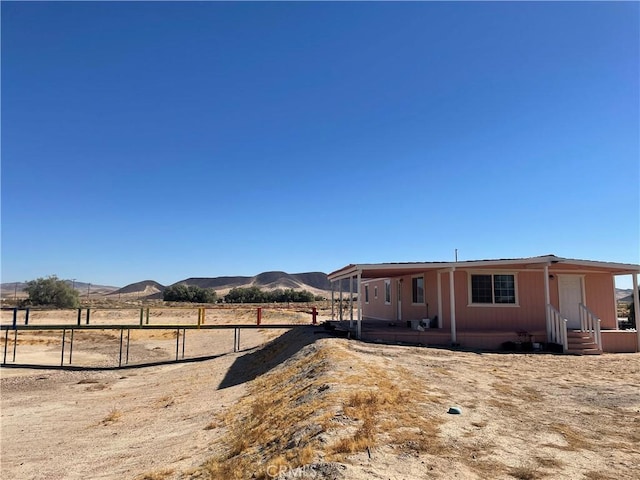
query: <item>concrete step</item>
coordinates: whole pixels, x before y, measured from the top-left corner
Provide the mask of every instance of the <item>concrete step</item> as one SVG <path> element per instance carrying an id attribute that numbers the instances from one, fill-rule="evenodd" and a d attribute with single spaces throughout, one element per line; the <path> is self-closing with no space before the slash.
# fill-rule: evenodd
<path id="1" fill-rule="evenodd" d="M 569 354 L 578 355 L 601 355 L 602 351 L 596 348 L 577 348 L 575 349 L 571 347 L 567 349 L 565 353 Z"/>
<path id="2" fill-rule="evenodd" d="M 567 330 L 567 341 L 568 347 L 565 353 L 577 355 L 599 355 L 603 353 L 598 347 L 591 335 L 586 332 L 583 332 L 579 330 Z"/>

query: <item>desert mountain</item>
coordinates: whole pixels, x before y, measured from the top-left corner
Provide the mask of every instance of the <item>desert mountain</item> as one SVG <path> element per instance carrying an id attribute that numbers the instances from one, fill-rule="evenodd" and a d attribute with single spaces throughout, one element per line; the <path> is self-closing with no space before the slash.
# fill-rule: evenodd
<path id="1" fill-rule="evenodd" d="M 325 273 L 317 272 L 290 274 L 280 271 L 273 271 L 271 272 L 264 272 L 252 277 L 243 276 L 229 277 L 201 278 L 189 278 L 175 283 L 177 284 L 196 285 L 203 288 L 212 288 L 216 290 L 225 290 L 237 287 L 257 286 L 266 290 L 280 288 L 288 288 L 326 291 L 332 288 Z"/>
<path id="2" fill-rule="evenodd" d="M 633 289 L 616 289 L 615 293 L 616 295 L 616 299 L 618 302 L 625 303 L 632 303 L 633 301 Z"/>
<path id="3" fill-rule="evenodd" d="M 213 289 L 222 296 L 234 287 L 247 287 L 256 286 L 265 290 L 273 290 L 279 288 L 285 289 L 306 290 L 316 294 L 325 294 L 331 289 L 331 285 L 327 278 L 327 274 L 320 272 L 314 272 L 291 274 L 280 271 L 262 272 L 255 276 L 192 277 L 174 283 L 173 285 L 183 284 Z M 133 283 L 110 293 L 109 295 L 120 295 L 135 296 L 139 298 L 160 298 L 166 286 L 152 280 L 147 280 Z"/>
<path id="4" fill-rule="evenodd" d="M 331 285 L 327 278 L 327 274 L 320 272 L 314 272 L 290 274 L 282 271 L 273 271 L 269 272 L 264 272 L 252 277 L 245 276 L 225 277 L 203 278 L 189 278 L 175 283 L 177 284 L 194 285 L 204 288 L 211 288 L 215 290 L 220 294 L 226 294 L 231 288 L 256 286 L 265 290 L 284 289 L 307 290 L 316 294 L 324 294 L 331 289 Z"/>
<path id="5" fill-rule="evenodd" d="M 125 295 L 132 294 L 148 296 L 154 294 L 161 293 L 166 287 L 159 283 L 155 281 L 151 280 L 146 280 L 138 282 L 126 286 L 110 293 L 110 295 Z"/>

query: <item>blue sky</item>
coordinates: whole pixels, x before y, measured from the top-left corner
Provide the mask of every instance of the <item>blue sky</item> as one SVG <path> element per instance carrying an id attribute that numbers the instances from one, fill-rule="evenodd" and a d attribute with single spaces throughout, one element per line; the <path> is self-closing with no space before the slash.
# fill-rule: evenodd
<path id="1" fill-rule="evenodd" d="M 99 284 L 120 286 L 147 278 L 168 284 L 193 276 L 250 275 L 269 270 L 329 272 L 350 263 L 452 260 L 457 247 L 460 260 L 554 255 L 640 264 L 640 50 L 640 4 L 634 3 L 434 3 L 2 2 L 2 282 L 22 281 L 51 274 Z"/>

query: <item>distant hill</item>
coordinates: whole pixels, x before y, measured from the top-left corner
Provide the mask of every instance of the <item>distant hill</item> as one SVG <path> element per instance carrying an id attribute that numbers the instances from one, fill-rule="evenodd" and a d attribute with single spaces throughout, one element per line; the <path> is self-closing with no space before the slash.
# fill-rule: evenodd
<path id="1" fill-rule="evenodd" d="M 159 283 L 153 280 L 146 280 L 130 284 L 108 294 L 111 296 L 118 295 L 120 296 L 125 295 L 130 296 L 134 295 L 147 297 L 161 293 L 165 290 L 166 287 Z"/>
<path id="2" fill-rule="evenodd" d="M 282 271 L 262 272 L 255 276 L 191 277 L 174 283 L 173 285 L 183 284 L 213 289 L 220 295 L 225 295 L 231 288 L 256 286 L 265 290 L 284 289 L 307 290 L 315 294 L 326 295 L 331 288 L 331 284 L 327 278 L 327 274 L 320 272 L 314 272 L 290 274 Z M 110 295 L 124 295 L 147 299 L 156 298 L 161 298 L 161 294 L 166 287 L 159 283 L 152 280 L 146 280 L 128 285 L 118 290 L 113 291 Z"/>
<path id="3" fill-rule="evenodd" d="M 102 285 L 97 285 L 92 283 L 69 280 L 64 280 L 68 285 L 72 286 L 82 295 L 88 292 L 92 295 L 106 295 L 118 289 L 118 287 Z M 23 293 L 26 286 L 26 282 L 11 282 L 9 283 L 4 283 L 0 284 L 0 296 L 3 298 L 11 298 L 15 295 L 19 298 L 26 298 L 27 294 Z"/>
<path id="4" fill-rule="evenodd" d="M 618 302 L 625 303 L 629 303 L 629 304 L 633 302 L 633 289 L 616 289 L 616 298 Z"/>

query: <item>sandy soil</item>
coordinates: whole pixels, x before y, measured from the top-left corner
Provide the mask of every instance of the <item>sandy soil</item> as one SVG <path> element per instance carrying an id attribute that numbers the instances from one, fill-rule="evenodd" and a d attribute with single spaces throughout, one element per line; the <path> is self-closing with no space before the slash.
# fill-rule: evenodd
<path id="1" fill-rule="evenodd" d="M 637 478 L 640 461 L 640 353 L 581 357 L 539 354 L 484 354 L 415 347 L 368 344 L 327 337 L 318 328 L 308 327 L 287 333 L 261 348 L 275 333 L 255 330 L 242 353 L 222 352 L 218 357 L 203 361 L 113 370 L 68 371 L 19 369 L 2 369 L 1 389 L 2 479 L 169 478 L 216 478 L 203 465 L 213 457 L 234 461 L 227 452 L 239 425 L 257 414 L 256 403 L 271 400 L 287 409 L 288 388 L 296 388 L 297 405 L 314 405 L 290 430 L 281 427 L 287 445 L 307 446 L 309 467 L 296 474 L 279 458 L 280 478 L 401 479 L 547 478 L 600 480 Z M 349 437 L 364 421 L 353 413 L 353 391 L 379 392 L 382 399 L 369 449 L 336 455 L 335 441 Z M 275 462 L 273 442 L 267 444 L 269 429 L 263 425 L 262 439 L 244 447 L 244 469 L 238 478 L 258 477 L 264 463 Z M 171 349 L 174 339 L 140 339 L 140 349 L 158 346 Z M 223 346 L 229 339 L 201 336 L 188 342 Z M 422 446 L 412 430 L 419 424 L 429 431 L 429 443 Z M 460 406 L 462 415 L 447 414 L 450 406 Z M 116 340 L 103 337 L 105 345 Z M 391 398 L 385 389 L 397 392 Z"/>

